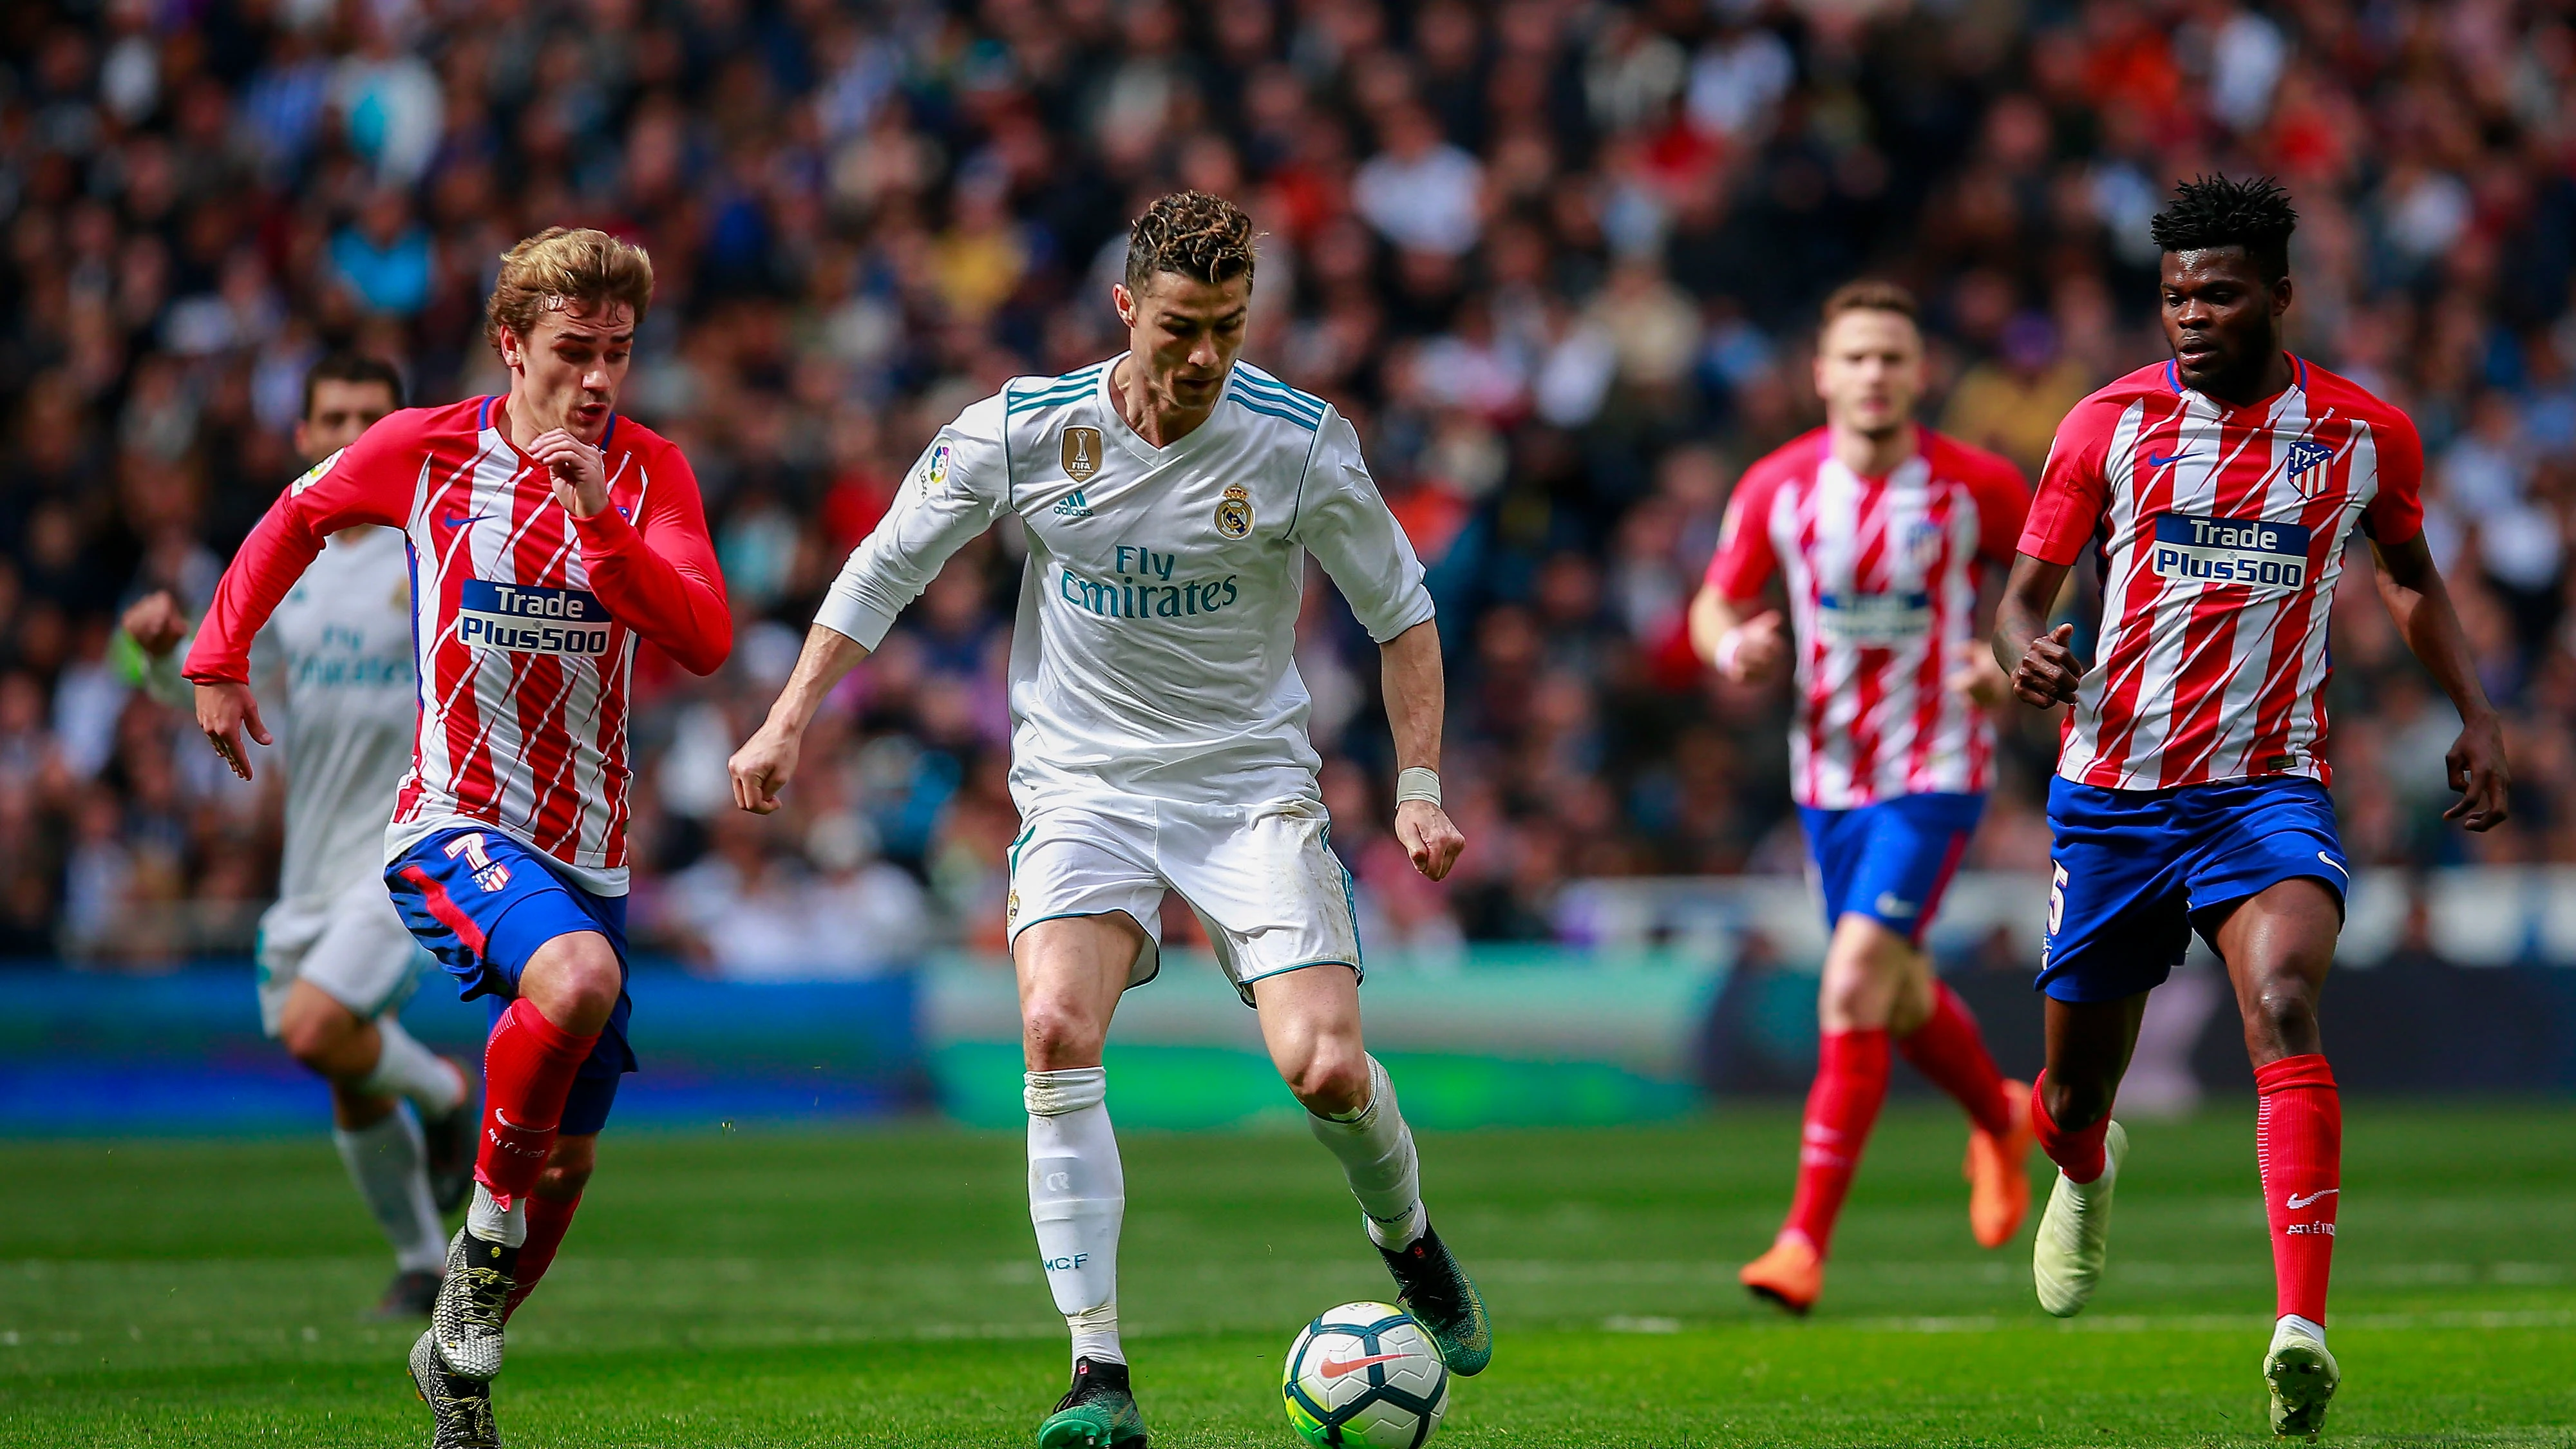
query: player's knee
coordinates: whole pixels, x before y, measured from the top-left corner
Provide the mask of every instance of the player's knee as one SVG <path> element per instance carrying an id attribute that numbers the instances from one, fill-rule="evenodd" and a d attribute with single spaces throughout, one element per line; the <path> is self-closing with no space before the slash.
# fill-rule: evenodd
<path id="1" fill-rule="evenodd" d="M 625 984 L 617 955 L 604 938 L 587 933 L 550 942 L 541 954 L 543 967 L 549 979 L 542 1006 L 557 1025 L 569 1026 L 574 1022 L 605 1022 L 613 1011 Z M 559 1009 L 566 1019 L 555 1019 Z"/>
<path id="2" fill-rule="evenodd" d="M 286 1051 L 301 1064 L 325 1076 L 330 1074 L 355 1025 L 347 1016 L 321 1012 L 293 1014 L 280 1024 L 279 1040 Z"/>
<path id="3" fill-rule="evenodd" d="M 2111 1113 L 2117 1084 L 2092 1080 L 2073 1074 L 2062 1076 L 2053 1066 L 2043 1087 L 2049 1118 L 2061 1132 L 2078 1132 L 2090 1127 Z"/>
<path id="4" fill-rule="evenodd" d="M 2285 975 L 2261 980 L 2244 1010 L 2244 1034 L 2249 1051 L 2259 1062 L 2282 1054 L 2313 1050 L 2317 1033 L 2317 1006 L 2314 992 L 2305 980 Z"/>
<path id="5" fill-rule="evenodd" d="M 1860 961 L 1839 962 L 1840 969 L 1829 969 L 1820 985 L 1819 1018 L 1830 1029 L 1862 1029 L 1885 1026 L 1891 991 Z"/>
<path id="6" fill-rule="evenodd" d="M 1283 1079 L 1303 1106 L 1320 1115 L 1345 1114 L 1366 1106 L 1370 1091 L 1370 1071 L 1366 1053 L 1354 1046 L 1345 1047 L 1338 1043 L 1317 1043 L 1316 1048 L 1291 1061 L 1281 1063 Z"/>
<path id="7" fill-rule="evenodd" d="M 1098 1064 L 1105 1034 L 1102 1026 L 1068 1004 L 1034 996 L 1023 1008 L 1024 1049 L 1031 1070 L 1061 1070 Z"/>

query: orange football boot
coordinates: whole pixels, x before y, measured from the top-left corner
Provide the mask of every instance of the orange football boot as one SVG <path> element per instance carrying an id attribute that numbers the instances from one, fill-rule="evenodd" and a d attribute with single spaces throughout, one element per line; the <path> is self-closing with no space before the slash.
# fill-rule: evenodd
<path id="1" fill-rule="evenodd" d="M 1823 1260 L 1804 1237 L 1784 1232 L 1766 1253 L 1741 1269 L 1738 1278 L 1756 1297 L 1768 1300 L 1795 1315 L 1804 1316 L 1821 1295 L 1824 1272 Z"/>
<path id="2" fill-rule="evenodd" d="M 1970 1216 L 1973 1235 L 1980 1246 L 1991 1249 L 2011 1241 L 2027 1214 L 2031 1194 L 2025 1163 L 2036 1142 L 2029 1116 L 2030 1086 L 2025 1083 L 2007 1080 L 2004 1084 L 2010 1106 L 2012 1127 L 2002 1139 L 1972 1124 L 1962 1175 L 1971 1183 Z"/>

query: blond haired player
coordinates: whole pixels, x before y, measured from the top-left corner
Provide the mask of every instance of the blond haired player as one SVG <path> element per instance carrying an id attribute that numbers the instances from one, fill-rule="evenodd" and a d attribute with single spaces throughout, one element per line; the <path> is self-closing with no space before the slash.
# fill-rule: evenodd
<path id="1" fill-rule="evenodd" d="M 267 741 L 247 680 L 248 641 L 334 531 L 364 523 L 400 528 L 409 540 L 420 700 L 413 757 L 384 836 L 385 881 L 414 936 L 493 1013 L 474 1203 L 454 1240 L 430 1328 L 412 1348 L 410 1372 L 434 1414 L 437 1449 L 498 1445 L 487 1383 L 502 1367 L 504 1319 L 544 1271 L 572 1218 L 622 1073 L 632 1071 L 624 937 L 628 860 L 627 703 L 637 640 L 650 639 L 691 672 L 711 673 L 730 652 L 731 624 L 695 478 L 677 447 L 614 411 L 654 280 L 645 252 L 599 232 L 552 229 L 520 242 L 504 256 L 487 310 L 487 337 L 510 372 L 507 395 L 395 413 L 296 482 L 256 528 L 226 572 L 187 662 L 201 725 L 221 755 L 247 778 L 240 734 Z"/>
<path id="2" fill-rule="evenodd" d="M 1125 1187 L 1105 1101 L 1102 1044 L 1122 992 L 1157 973 L 1161 899 L 1172 889 L 1198 914 L 1315 1135 L 1339 1160 L 1405 1301 L 1458 1374 L 1480 1372 L 1491 1353 L 1482 1301 L 1424 1217 L 1414 1145 L 1385 1071 L 1364 1049 L 1359 1012 L 1360 951 L 1347 876 L 1328 849 L 1305 691 L 1290 656 L 1307 555 L 1319 560 L 1382 650 L 1386 702 L 1400 766 L 1395 829 L 1422 873 L 1446 875 L 1464 840 L 1440 808 L 1441 659 L 1420 564 L 1369 478 L 1352 425 L 1327 404 L 1238 361 L 1255 265 L 1250 221 L 1229 201 L 1183 192 L 1161 198 L 1132 226 L 1124 282 L 1112 290 L 1130 350 L 1060 378 L 1016 379 L 942 429 L 830 591 L 791 682 L 732 766 L 738 804 L 765 814 L 794 774 L 802 733 L 830 686 L 866 655 L 956 550 L 1007 512 L 1019 516 L 1031 541 L 1010 668 L 1014 795 L 1025 827 L 1010 851 L 1010 930 L 1023 1007 L 1031 1213 L 1048 1282 L 1072 1333 L 1073 1384 L 1037 1435 L 1045 1449 L 1145 1444 L 1117 1326 L 1116 1261 Z"/>

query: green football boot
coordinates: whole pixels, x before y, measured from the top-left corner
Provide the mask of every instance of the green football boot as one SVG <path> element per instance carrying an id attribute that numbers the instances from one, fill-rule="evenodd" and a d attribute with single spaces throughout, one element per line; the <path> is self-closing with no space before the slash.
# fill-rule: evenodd
<path id="1" fill-rule="evenodd" d="M 1075 1362 L 1072 1386 L 1038 1430 L 1038 1449 L 1147 1449 L 1147 1430 L 1131 1391 L 1128 1365 L 1082 1358 Z"/>
<path id="2" fill-rule="evenodd" d="M 1476 1376 L 1489 1364 L 1493 1350 L 1488 1313 L 1475 1285 L 1426 1221 L 1421 1237 L 1402 1250 L 1379 1249 L 1399 1287 L 1399 1304 L 1430 1333 L 1449 1371 L 1462 1377 Z"/>

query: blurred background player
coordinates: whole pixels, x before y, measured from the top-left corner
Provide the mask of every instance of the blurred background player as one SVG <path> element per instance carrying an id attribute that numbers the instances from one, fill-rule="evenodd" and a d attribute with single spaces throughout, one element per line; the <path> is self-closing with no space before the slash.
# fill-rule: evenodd
<path id="1" fill-rule="evenodd" d="M 397 1015 L 415 987 L 423 955 L 387 895 L 379 863 L 383 832 L 410 759 L 417 708 L 408 573 L 402 535 L 392 529 L 362 525 L 334 532 L 314 565 L 288 594 L 253 644 L 251 669 L 286 702 L 279 726 L 286 794 L 279 899 L 262 917 L 256 954 L 262 1029 L 331 1085 L 336 1146 L 362 1198 L 395 1250 L 397 1272 L 375 1311 L 383 1318 L 426 1315 L 437 1293 L 446 1252 L 440 1215 L 461 1205 L 471 1184 L 476 1132 L 468 1073 L 411 1038 Z M 380 359 L 342 353 L 324 358 L 306 373 L 294 445 L 307 467 L 321 465 L 402 404 L 399 373 Z M 184 707 L 191 689 L 176 667 L 188 624 L 177 597 L 162 589 L 128 608 L 122 624 L 147 660 L 141 679 L 157 696 Z M 403 1098 L 415 1105 L 418 1121 L 398 1108 Z"/>
<path id="2" fill-rule="evenodd" d="M 1775 570 L 1784 576 L 1793 622 L 1799 704 L 1791 732 L 1792 785 L 1831 935 L 1819 993 L 1820 1055 L 1804 1118 L 1796 1196 L 1773 1246 L 1739 1274 L 1752 1293 L 1803 1314 L 1819 1297 L 1832 1230 L 1889 1084 L 1891 1045 L 1963 1106 L 1972 1124 L 1966 1163 L 1973 1236 L 1989 1249 L 2010 1240 L 2028 1209 L 2026 1087 L 2003 1080 L 1966 1005 L 1935 977 L 1922 937 L 1976 828 L 1994 772 L 1991 709 L 2007 683 L 1976 643 L 1986 565 L 2009 563 L 2030 495 L 2011 462 L 1913 423 L 1924 384 L 1923 346 L 1912 295 L 1889 283 L 1863 280 L 1840 287 L 1824 302 L 1813 375 L 1827 422 L 1754 463 L 1737 485 L 1689 625 L 1695 647 L 1726 679 L 1743 684 L 1770 680 L 1792 643 L 1775 608 L 1752 614 Z"/>
<path id="3" fill-rule="evenodd" d="M 550 1264 L 586 1184 L 621 1073 L 634 1070 L 625 979 L 627 701 L 638 639 L 652 640 L 692 673 L 712 673 L 730 652 L 731 625 L 694 475 L 677 447 L 614 411 L 654 279 L 647 254 L 597 231 L 548 228 L 505 254 L 487 308 L 486 335 L 510 373 L 507 394 L 394 414 L 297 481 L 254 531 L 224 575 L 187 663 L 202 727 L 223 759 L 247 779 L 241 732 L 269 741 L 247 683 L 249 641 L 337 530 L 370 523 L 403 529 L 412 555 L 420 695 L 415 753 L 383 841 L 384 877 L 413 933 L 459 981 L 463 996 L 493 998 L 477 1181 L 466 1223 L 453 1238 L 431 1325 L 411 1351 L 413 1381 L 435 1414 L 438 1447 L 498 1444 L 487 1384 L 503 1365 L 503 1321 Z"/>
<path id="4" fill-rule="evenodd" d="M 2153 226 L 2170 360 L 2137 370 L 2088 397 L 2061 423 L 1998 615 L 1993 650 L 2028 705 L 2073 704 L 2051 793 L 2052 886 L 2039 986 L 2046 994 L 2046 1064 L 2030 1103 L 2041 1146 L 2061 1170 L 2034 1246 L 2039 1301 L 2059 1317 L 2081 1312 L 2098 1283 L 2127 1136 L 2109 1117 L 2149 990 L 2165 980 L 2196 929 L 2222 959 L 2235 989 L 2259 1096 L 2257 1155 L 2276 1272 L 2276 1328 L 2264 1365 L 2275 1433 L 2315 1437 L 2340 1374 L 2325 1342 L 2326 1295 L 2340 1192 L 2341 1103 L 2320 1042 L 2318 1000 L 2340 931 L 2350 872 L 2327 787 L 2328 612 L 2355 528 L 2371 541 L 2378 591 L 2407 646 L 2454 703 L 2463 726 L 2446 759 L 2456 821 L 2480 833 L 2505 821 L 2509 779 L 2502 733 L 2423 531 L 2421 441 L 2407 416 L 2360 387 L 2283 350 L 2293 208 L 2272 180 L 2205 177 L 2178 185 Z M 2087 668 L 2071 654 L 2072 624 L 2046 625 L 2069 568 L 2089 546 L 2101 550 L 2104 606 L 2098 658 Z"/>
<path id="5" fill-rule="evenodd" d="M 1056 379 L 1018 379 L 938 433 L 877 530 L 853 553 L 819 614 L 788 687 L 732 765 L 738 805 L 767 814 L 794 773 L 803 733 L 832 685 L 868 654 L 959 548 L 1006 513 L 1018 514 L 1031 542 L 1011 660 L 1012 790 L 1024 826 L 1012 844 L 1007 914 L 1025 1030 L 1030 1209 L 1051 1289 L 1072 1333 L 1073 1385 L 1038 1433 L 1042 1449 L 1145 1444 L 1117 1324 L 1116 1256 L 1124 1203 L 1123 1173 L 1104 1099 L 1103 1042 L 1121 994 L 1159 971 L 1161 908 L 1168 888 L 1195 911 L 1318 1139 L 1338 1158 L 1403 1299 L 1462 1376 L 1485 1368 L 1491 1341 L 1481 1300 L 1426 1220 L 1414 1143 L 1384 1068 L 1363 1048 L 1358 993 L 1361 958 L 1348 875 L 1331 853 L 1306 722 L 1311 702 L 1290 654 L 1310 551 L 1378 644 L 1399 772 L 1394 830 L 1422 876 L 1445 876 L 1465 842 L 1442 809 L 1437 771 L 1444 700 L 1441 654 L 1420 563 L 1371 481 L 1353 426 L 1328 405 L 1239 363 L 1256 263 L 1251 220 L 1229 200 L 1186 191 L 1157 199 L 1133 225 L 1116 307 L 1130 350 Z"/>

